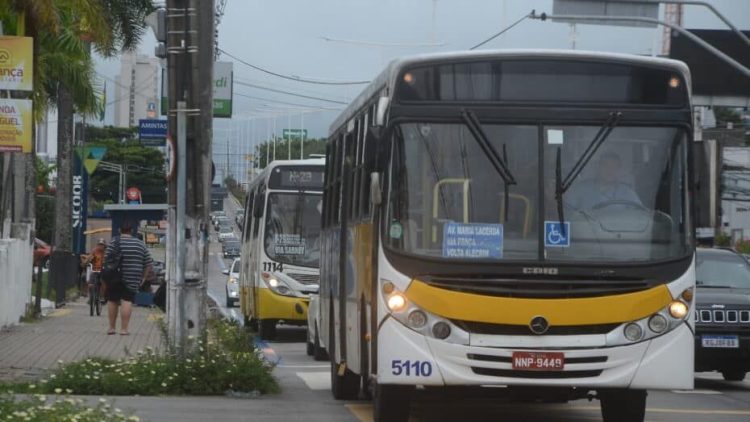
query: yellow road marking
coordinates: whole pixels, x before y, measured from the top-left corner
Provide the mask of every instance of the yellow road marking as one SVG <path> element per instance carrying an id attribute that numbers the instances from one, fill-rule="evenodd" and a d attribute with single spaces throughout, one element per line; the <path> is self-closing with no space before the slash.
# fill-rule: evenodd
<path id="1" fill-rule="evenodd" d="M 364 422 L 369 422 L 373 421 L 372 412 L 372 406 L 369 404 L 346 404 L 345 406 L 359 421 Z"/>
<path id="2" fill-rule="evenodd" d="M 69 315 L 72 311 L 68 308 L 63 308 L 61 309 L 57 309 L 52 312 L 47 316 L 51 317 L 61 317 Z"/>
<path id="3" fill-rule="evenodd" d="M 646 412 L 659 413 L 682 414 L 709 414 L 732 415 L 750 415 L 750 410 L 731 410 L 709 409 L 684 409 L 662 408 L 647 408 Z M 568 407 L 561 407 L 561 409 L 579 410 L 600 411 L 600 406 L 570 406 Z"/>
<path id="4" fill-rule="evenodd" d="M 712 414 L 717 415 L 740 416 L 750 415 L 750 410 L 730 410 L 708 409 L 684 409 L 662 408 L 647 408 L 647 413 L 686 414 L 707 415 Z M 373 422 L 372 411 L 372 405 L 366 403 L 358 404 L 346 404 L 345 406 L 360 422 Z M 552 406 L 555 410 L 572 411 L 600 411 L 600 406 Z M 549 411 L 549 407 L 545 407 L 537 409 L 523 408 L 517 410 L 530 411 Z"/>

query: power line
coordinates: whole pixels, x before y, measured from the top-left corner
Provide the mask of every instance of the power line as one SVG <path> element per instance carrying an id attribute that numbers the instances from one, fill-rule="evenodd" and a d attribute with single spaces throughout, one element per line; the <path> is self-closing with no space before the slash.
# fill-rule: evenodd
<path id="1" fill-rule="evenodd" d="M 295 93 L 293 92 L 269 88 L 258 85 L 245 82 L 239 80 L 235 80 L 234 83 L 240 85 L 259 89 L 266 90 L 272 92 L 304 98 L 332 103 L 337 104 L 344 105 L 348 105 L 348 102 L 340 101 L 319 97 Z"/>
<path id="2" fill-rule="evenodd" d="M 281 78 L 298 82 L 325 85 L 360 85 L 367 84 L 371 81 L 325 81 L 286 75 L 271 71 L 247 62 L 231 54 L 225 50 L 219 49 L 220 52 L 249 67 L 267 74 Z"/>
<path id="3" fill-rule="evenodd" d="M 530 17 L 534 13 L 532 12 L 523 16 L 519 19 L 499 32 L 489 38 L 470 48 L 471 51 L 493 40 L 511 29 L 522 22 L 524 20 Z"/>
<path id="4" fill-rule="evenodd" d="M 335 107 L 323 107 L 312 105 L 303 104 L 297 103 L 287 102 L 258 97 L 236 92 L 234 92 L 233 95 L 246 98 L 251 99 L 276 103 L 286 105 L 297 106 L 301 107 L 314 108 L 324 110 L 341 110 L 341 108 Z"/>

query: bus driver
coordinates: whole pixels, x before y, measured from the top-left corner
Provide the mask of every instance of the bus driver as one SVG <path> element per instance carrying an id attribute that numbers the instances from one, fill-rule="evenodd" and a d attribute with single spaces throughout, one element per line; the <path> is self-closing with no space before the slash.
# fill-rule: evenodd
<path id="1" fill-rule="evenodd" d="M 620 158 L 616 153 L 609 152 L 604 154 L 598 162 L 596 174 L 596 178 L 586 180 L 577 185 L 571 193 L 570 198 L 567 202 L 575 208 L 579 210 L 588 210 L 600 206 L 609 202 L 614 202 L 631 203 L 642 207 L 642 202 L 632 187 L 628 184 L 622 181 L 621 175 L 622 167 L 622 163 Z"/>

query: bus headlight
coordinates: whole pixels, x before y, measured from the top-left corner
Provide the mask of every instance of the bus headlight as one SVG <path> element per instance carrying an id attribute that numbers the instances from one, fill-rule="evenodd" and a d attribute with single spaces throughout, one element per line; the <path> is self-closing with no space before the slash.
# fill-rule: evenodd
<path id="1" fill-rule="evenodd" d="M 388 307 L 391 312 L 400 312 L 404 310 L 407 305 L 407 301 L 406 296 L 399 292 L 393 292 L 388 298 L 386 303 Z"/>
<path id="2" fill-rule="evenodd" d="M 410 326 L 414 328 L 420 328 L 424 327 L 427 323 L 427 316 L 423 311 L 419 310 L 413 310 L 408 316 L 407 320 Z"/>
<path id="3" fill-rule="evenodd" d="M 456 344 L 469 345 L 469 333 L 456 325 L 451 321 L 422 309 L 408 299 L 405 293 L 400 291 L 392 282 L 385 280 L 381 280 L 381 294 L 382 304 L 390 314 L 391 317 L 409 329 L 428 337 L 432 337 L 437 339 Z"/>
<path id="4" fill-rule="evenodd" d="M 683 319 L 688 313 L 688 306 L 683 302 L 678 300 L 674 300 L 676 301 L 671 302 L 668 308 L 670 314 L 673 318 L 678 319 Z"/>
<path id="5" fill-rule="evenodd" d="M 636 341 L 641 339 L 643 332 L 642 328 L 638 324 L 634 323 L 628 323 L 624 328 L 624 334 L 627 339 L 631 341 Z"/>
<path id="6" fill-rule="evenodd" d="M 659 314 L 655 314 L 649 319 L 648 324 L 650 330 L 656 333 L 662 333 L 667 329 L 669 325 L 667 319 L 663 315 Z"/>
<path id="7" fill-rule="evenodd" d="M 292 297 L 298 297 L 294 290 L 289 287 L 286 283 L 282 281 L 268 273 L 264 272 L 260 275 L 262 279 L 269 289 L 275 293 L 280 295 Z"/>

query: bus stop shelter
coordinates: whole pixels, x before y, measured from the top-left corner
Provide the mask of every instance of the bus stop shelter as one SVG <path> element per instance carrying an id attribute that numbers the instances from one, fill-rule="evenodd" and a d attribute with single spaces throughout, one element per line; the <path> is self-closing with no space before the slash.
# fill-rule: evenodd
<path id="1" fill-rule="evenodd" d="M 111 228 L 114 236 L 118 233 L 124 221 L 129 222 L 133 228 L 135 236 L 140 221 L 148 220 L 151 221 L 158 221 L 166 219 L 166 215 L 168 208 L 168 204 L 111 204 L 104 206 L 104 210 L 110 214 L 112 224 Z"/>

